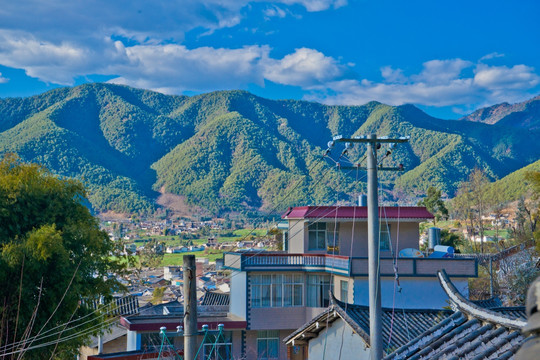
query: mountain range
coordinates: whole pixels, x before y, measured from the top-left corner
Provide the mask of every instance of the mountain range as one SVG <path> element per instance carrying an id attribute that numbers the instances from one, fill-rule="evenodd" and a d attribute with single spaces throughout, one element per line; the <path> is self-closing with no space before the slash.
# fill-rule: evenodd
<path id="1" fill-rule="evenodd" d="M 404 164 L 404 173 L 381 173 L 381 183 L 386 193 L 402 197 L 413 197 L 424 193 L 429 186 L 436 186 L 452 198 L 460 184 L 475 167 L 483 169 L 491 180 L 500 179 L 540 159 L 540 142 L 534 141 L 540 134 L 540 96 L 516 105 L 502 104 L 479 110 L 459 120 L 441 120 L 428 115 L 412 105 L 394 106 L 373 102 L 360 106 L 331 106 L 305 101 L 264 99 L 244 91 L 221 91 L 193 96 L 173 96 L 119 85 L 95 83 L 52 90 L 32 97 L 0 99 L 0 153 L 16 153 L 21 159 L 39 163 L 61 176 L 77 177 L 87 185 L 90 203 L 97 212 L 150 213 L 158 207 L 156 200 L 160 194 L 175 194 L 186 204 L 203 208 L 214 214 L 236 211 L 244 212 L 282 210 L 291 205 L 324 204 L 353 200 L 354 195 L 364 190 L 364 173 L 340 170 L 335 164 L 355 163 L 362 159 L 366 148 L 355 146 L 339 159 L 342 148 L 333 148 L 328 158 L 322 158 L 329 140 L 336 135 L 352 136 L 376 133 L 380 136 L 410 136 L 410 142 L 397 146 L 383 162 L 385 166 Z M 382 159 L 387 151 L 384 147 L 378 156 Z"/>

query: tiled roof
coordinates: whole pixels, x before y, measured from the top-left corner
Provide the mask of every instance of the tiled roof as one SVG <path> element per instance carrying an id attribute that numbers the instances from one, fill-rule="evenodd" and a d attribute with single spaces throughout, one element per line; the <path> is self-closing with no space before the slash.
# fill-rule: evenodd
<path id="1" fill-rule="evenodd" d="M 229 294 L 225 293 L 206 291 L 201 301 L 201 305 L 206 306 L 228 306 L 230 301 L 230 297 Z"/>
<path id="2" fill-rule="evenodd" d="M 481 300 L 472 300 L 471 302 L 479 306 L 480 307 L 490 309 L 495 308 L 502 307 L 502 301 L 497 297 L 492 297 L 492 298 Z"/>
<path id="3" fill-rule="evenodd" d="M 382 315 L 383 343 L 384 349 L 394 349 L 401 346 L 441 321 L 452 314 L 451 310 L 417 309 L 395 309 L 383 308 Z M 350 304 L 346 304 L 333 299 L 331 306 L 324 312 L 306 324 L 284 339 L 287 344 L 291 343 L 295 340 L 302 340 L 306 338 L 304 334 L 310 334 L 319 333 L 325 329 L 327 319 L 329 323 L 341 318 L 359 335 L 363 338 L 367 345 L 370 343 L 369 334 L 369 307 L 365 306 Z"/>
<path id="4" fill-rule="evenodd" d="M 504 315 L 512 318 L 521 319 L 525 321 L 527 320 L 526 309 L 525 311 L 525 306 L 516 306 L 514 307 L 495 307 L 490 309 L 490 310 L 504 314 Z"/>
<path id="5" fill-rule="evenodd" d="M 441 284 L 449 296 L 452 304 L 457 310 L 454 314 L 390 354 L 383 359 L 389 360 L 412 359 L 512 359 L 524 340 L 520 330 L 525 321 L 509 315 L 516 309 L 514 308 L 509 312 L 504 311 L 500 308 L 496 311 L 481 308 L 471 302 L 464 299 L 455 288 L 444 273 L 438 273 Z"/>
<path id="6" fill-rule="evenodd" d="M 329 218 L 336 218 L 340 219 L 344 218 L 351 219 L 367 219 L 367 207 L 353 206 L 304 206 L 291 208 L 281 217 L 287 219 L 295 219 L 314 218 L 318 219 Z M 379 216 L 394 219 L 432 219 L 433 215 L 427 211 L 425 207 L 379 207 Z"/>

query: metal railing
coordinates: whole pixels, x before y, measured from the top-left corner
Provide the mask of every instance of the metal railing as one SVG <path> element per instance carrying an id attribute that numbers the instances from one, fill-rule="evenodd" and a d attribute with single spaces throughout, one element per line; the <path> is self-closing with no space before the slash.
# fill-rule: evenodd
<path id="1" fill-rule="evenodd" d="M 224 265 L 230 268 L 246 270 L 257 268 L 272 267 L 297 268 L 320 268 L 326 270 L 349 271 L 349 257 L 336 255 L 320 254 L 287 254 L 277 253 L 250 254 L 226 253 Z"/>

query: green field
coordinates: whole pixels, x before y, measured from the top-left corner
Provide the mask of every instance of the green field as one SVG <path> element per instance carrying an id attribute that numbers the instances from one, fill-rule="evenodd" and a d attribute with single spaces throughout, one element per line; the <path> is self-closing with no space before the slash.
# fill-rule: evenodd
<path id="1" fill-rule="evenodd" d="M 165 254 L 160 266 L 174 266 L 183 264 L 183 255 L 194 255 L 198 258 L 208 258 L 210 262 L 212 262 L 223 257 L 224 251 L 218 250 L 211 250 L 211 253 L 207 254 L 203 251 L 191 252 L 176 254 Z"/>

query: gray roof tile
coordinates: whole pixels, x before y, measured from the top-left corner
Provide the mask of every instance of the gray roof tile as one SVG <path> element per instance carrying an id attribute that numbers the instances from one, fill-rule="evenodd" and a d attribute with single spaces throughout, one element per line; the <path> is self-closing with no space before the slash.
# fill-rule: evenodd
<path id="1" fill-rule="evenodd" d="M 464 299 L 457 291 L 445 276 L 439 276 L 444 289 L 453 293 L 449 293 L 449 297 L 458 310 L 455 314 L 444 320 L 434 327 L 385 357 L 386 360 L 411 359 L 442 359 L 446 360 L 471 359 L 477 360 L 492 359 L 513 359 L 521 344 L 525 340 L 520 330 L 520 326 L 523 322 L 523 309 L 517 308 L 493 308 L 489 310 L 481 308 Z"/>

